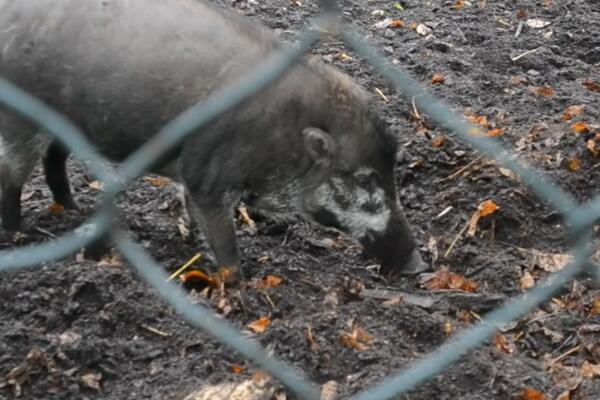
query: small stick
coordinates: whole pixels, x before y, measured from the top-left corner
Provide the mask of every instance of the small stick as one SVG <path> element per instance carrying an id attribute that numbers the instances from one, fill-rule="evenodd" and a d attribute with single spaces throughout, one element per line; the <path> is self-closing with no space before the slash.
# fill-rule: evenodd
<path id="1" fill-rule="evenodd" d="M 518 37 L 521 33 L 523 27 L 523 23 L 522 22 L 520 23 L 519 24 L 515 33 L 515 37 Z"/>
<path id="2" fill-rule="evenodd" d="M 446 258 L 448 257 L 455 245 L 459 239 L 464 233 L 468 227 L 470 221 L 467 221 L 467 223 L 465 225 L 459 232 L 456 236 L 451 244 L 448 248 L 443 257 Z"/>
<path id="3" fill-rule="evenodd" d="M 170 281 L 178 276 L 184 271 L 197 261 L 199 259 L 203 256 L 202 255 L 201 253 L 197 253 L 180 268 L 176 271 L 170 276 L 168 277 L 167 281 Z"/>
<path id="4" fill-rule="evenodd" d="M 567 351 L 561 355 L 550 361 L 550 366 L 554 365 L 554 364 L 572 354 L 580 350 L 580 345 L 578 345 L 573 348 Z"/>
<path id="5" fill-rule="evenodd" d="M 515 62 L 521 58 L 533 53 L 537 52 L 539 49 L 540 48 L 535 48 L 537 49 L 530 50 L 523 53 L 515 57 L 511 57 L 511 61 Z"/>
<path id="6" fill-rule="evenodd" d="M 419 120 L 421 120 L 421 117 L 417 109 L 415 102 L 415 96 L 413 96 L 411 101 L 412 101 L 413 110 L 416 118 Z"/>
<path id="7" fill-rule="evenodd" d="M 160 336 L 167 337 L 168 337 L 173 335 L 170 333 L 165 332 L 147 325 L 141 325 L 141 327 L 151 332 Z"/>
<path id="8" fill-rule="evenodd" d="M 450 180 L 456 177 L 461 174 L 477 162 L 482 158 L 484 157 L 484 154 L 481 154 L 481 155 L 477 157 L 469 163 L 454 173 L 440 180 L 443 181 Z"/>
<path id="9" fill-rule="evenodd" d="M 375 88 L 375 92 L 386 102 L 389 102 L 389 99 L 385 95 L 379 88 Z"/>

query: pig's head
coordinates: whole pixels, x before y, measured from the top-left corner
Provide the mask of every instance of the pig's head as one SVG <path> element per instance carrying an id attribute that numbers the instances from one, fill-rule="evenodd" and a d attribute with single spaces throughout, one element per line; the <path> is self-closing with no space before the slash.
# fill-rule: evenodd
<path id="1" fill-rule="evenodd" d="M 426 269 L 418 250 L 411 230 L 402 210 L 395 187 L 394 168 L 396 163 L 397 141 L 373 111 L 369 110 L 360 103 L 363 110 L 351 112 L 353 124 L 341 122 L 330 124 L 322 128 L 310 127 L 303 130 L 304 145 L 307 152 L 313 160 L 315 168 L 322 172 L 318 185 L 310 192 L 304 195 L 304 210 L 317 222 L 326 226 L 334 227 L 348 234 L 360 242 L 368 253 L 378 259 L 382 265 L 382 274 L 389 276 L 418 273 Z M 337 116 L 344 120 L 344 112 Z"/>

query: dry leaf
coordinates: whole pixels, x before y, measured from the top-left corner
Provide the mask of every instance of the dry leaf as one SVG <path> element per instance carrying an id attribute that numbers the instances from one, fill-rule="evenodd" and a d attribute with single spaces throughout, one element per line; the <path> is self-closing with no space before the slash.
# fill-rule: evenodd
<path id="1" fill-rule="evenodd" d="M 374 27 L 378 29 L 385 29 L 389 27 L 394 28 L 400 28 L 404 27 L 404 23 L 399 19 L 397 19 L 385 18 L 385 19 L 374 24 Z"/>
<path id="2" fill-rule="evenodd" d="M 316 352 L 319 348 L 321 346 L 319 346 L 315 336 L 314 333 L 312 326 L 309 324 L 307 327 L 307 331 L 305 337 L 307 343 L 311 351 Z"/>
<path id="3" fill-rule="evenodd" d="M 472 312 L 467 310 L 460 310 L 457 314 L 457 319 L 462 322 L 469 324 L 473 322 L 475 318 Z"/>
<path id="4" fill-rule="evenodd" d="M 272 275 L 268 275 L 264 277 L 257 283 L 256 288 L 258 289 L 262 289 L 273 288 L 279 286 L 282 282 L 282 278 Z"/>
<path id="5" fill-rule="evenodd" d="M 260 333 L 265 331 L 267 329 L 271 322 L 270 318 L 265 316 L 258 319 L 248 324 L 247 327 L 256 333 Z"/>
<path id="6" fill-rule="evenodd" d="M 230 367 L 231 371 L 235 374 L 241 374 L 244 370 L 244 369 L 241 365 L 235 364 L 231 364 Z"/>
<path id="7" fill-rule="evenodd" d="M 465 0 L 456 0 L 454 4 L 453 3 L 452 8 L 457 9 L 455 10 L 460 10 L 464 8 L 465 4 Z"/>
<path id="8" fill-rule="evenodd" d="M 525 271 L 521 277 L 520 280 L 520 285 L 521 289 L 526 290 L 531 288 L 535 286 L 535 281 L 533 277 L 529 271 Z"/>
<path id="9" fill-rule="evenodd" d="M 483 115 L 484 116 L 478 116 L 474 114 L 470 113 L 467 113 L 466 116 L 467 120 L 473 123 L 484 127 L 489 129 L 491 126 L 488 121 L 487 116 Z"/>
<path id="10" fill-rule="evenodd" d="M 445 78 L 443 74 L 435 73 L 437 74 L 434 74 L 431 80 L 431 83 L 434 84 L 443 84 L 445 80 Z"/>
<path id="11" fill-rule="evenodd" d="M 251 232 L 255 233 L 257 232 L 257 228 L 256 224 L 249 215 L 247 209 L 247 208 L 243 206 L 238 208 L 240 221 L 251 230 Z"/>
<path id="12" fill-rule="evenodd" d="M 574 133 L 582 134 L 583 133 L 587 133 L 590 131 L 588 126 L 586 123 L 582 122 L 578 122 L 571 125 L 571 131 Z"/>
<path id="13" fill-rule="evenodd" d="M 524 23 L 528 26 L 535 29 L 541 29 L 546 27 L 550 25 L 552 23 L 551 22 L 540 19 L 534 18 L 533 19 L 529 19 Z"/>
<path id="14" fill-rule="evenodd" d="M 427 275 L 423 283 L 426 288 L 430 290 L 452 289 L 465 291 L 468 292 L 475 292 L 477 288 L 477 284 L 474 282 L 458 274 L 450 272 L 447 266 L 442 266 L 440 269 L 433 273 Z"/>
<path id="15" fill-rule="evenodd" d="M 423 36 L 427 36 L 432 33 L 432 29 L 429 27 L 423 24 L 418 24 L 416 27 L 416 31 L 419 35 Z"/>
<path id="16" fill-rule="evenodd" d="M 64 206 L 61 206 L 63 205 L 56 203 L 52 203 L 48 208 L 49 212 L 53 214 L 58 214 L 63 212 L 64 210 Z"/>
<path id="17" fill-rule="evenodd" d="M 488 133 L 488 136 L 492 137 L 496 137 L 504 135 L 502 129 L 496 128 L 495 129 L 491 129 Z"/>
<path id="18" fill-rule="evenodd" d="M 530 265 L 535 266 L 544 270 L 548 272 L 556 272 L 561 270 L 569 263 L 573 260 L 572 256 L 568 254 L 558 253 L 544 253 L 533 249 Z"/>
<path id="19" fill-rule="evenodd" d="M 439 148 L 443 146 L 445 141 L 443 136 L 438 136 L 434 138 L 433 138 L 431 142 L 433 148 Z"/>
<path id="20" fill-rule="evenodd" d="M 591 311 L 592 315 L 600 315 L 600 295 L 598 295 L 593 299 L 592 304 L 592 309 Z"/>
<path id="21" fill-rule="evenodd" d="M 81 378 L 81 382 L 87 387 L 98 391 L 101 389 L 100 384 L 100 382 L 102 378 L 102 374 L 100 373 L 90 373 L 83 375 Z"/>
<path id="22" fill-rule="evenodd" d="M 158 188 L 163 188 L 167 186 L 169 184 L 170 180 L 167 178 L 163 177 L 159 177 L 145 176 L 143 179 L 152 186 Z"/>
<path id="23" fill-rule="evenodd" d="M 528 15 L 527 10 L 523 9 L 519 9 L 516 14 L 516 18 L 519 19 L 524 20 L 526 19 Z"/>
<path id="24" fill-rule="evenodd" d="M 487 200 L 479 204 L 478 209 L 481 213 L 481 217 L 485 217 L 490 215 L 494 213 L 495 211 L 499 209 L 499 206 L 494 203 L 494 202 L 490 200 Z"/>
<path id="25" fill-rule="evenodd" d="M 569 171 L 574 172 L 576 172 L 580 170 L 581 168 L 581 160 L 580 160 L 577 158 L 571 158 L 568 163 L 568 167 Z"/>
<path id="26" fill-rule="evenodd" d="M 532 93 L 541 97 L 548 97 L 553 96 L 554 92 L 553 88 L 547 87 L 530 87 L 529 90 Z"/>
<path id="27" fill-rule="evenodd" d="M 496 347 L 497 348 L 505 353 L 510 354 L 514 353 L 514 348 L 504 335 L 500 334 L 498 334 L 494 336 L 494 343 Z"/>
<path id="28" fill-rule="evenodd" d="M 518 176 L 511 170 L 503 167 L 498 167 L 499 172 L 504 176 L 510 179 L 511 180 L 516 181 L 518 180 Z"/>
<path id="29" fill-rule="evenodd" d="M 332 380 L 327 382 L 322 386 L 321 393 L 321 399 L 319 400 L 333 400 L 336 398 L 337 394 L 337 382 Z"/>
<path id="30" fill-rule="evenodd" d="M 589 79 L 582 81 L 583 86 L 587 88 L 588 90 L 596 92 L 600 92 L 600 84 L 597 83 L 590 79 Z"/>
<path id="31" fill-rule="evenodd" d="M 575 116 L 583 114 L 585 110 L 585 106 L 581 105 L 575 105 L 567 107 L 563 113 L 563 120 L 565 121 L 569 121 Z"/>
<path id="32" fill-rule="evenodd" d="M 92 189 L 93 189 L 97 191 L 102 191 L 104 190 L 104 186 L 103 182 L 97 180 L 93 180 L 95 181 L 90 182 L 88 186 Z"/>
<path id="33" fill-rule="evenodd" d="M 404 22 L 399 19 L 393 19 L 389 25 L 389 27 L 396 28 L 400 28 L 404 27 Z"/>
<path id="34" fill-rule="evenodd" d="M 446 322 L 443 327 L 443 331 L 446 336 L 447 336 L 451 335 L 454 331 L 455 329 L 453 325 L 449 322 Z"/>
<path id="35" fill-rule="evenodd" d="M 589 361 L 584 361 L 580 369 L 581 373 L 584 378 L 591 379 L 596 377 L 600 377 L 600 364 L 594 364 L 587 362 Z"/>
<path id="36" fill-rule="evenodd" d="M 364 351 L 371 345 L 372 341 L 372 337 L 369 335 L 360 327 L 354 321 L 352 324 L 352 333 L 348 333 L 343 331 L 340 334 L 340 339 L 343 345 L 346 347 L 355 349 L 359 351 Z"/>
<path id="37" fill-rule="evenodd" d="M 597 148 L 596 147 L 596 143 L 595 139 L 589 139 L 586 143 L 586 147 L 594 157 L 598 156 L 599 152 Z"/>
<path id="38" fill-rule="evenodd" d="M 218 280 L 213 277 L 199 270 L 193 270 L 180 274 L 179 279 L 184 283 L 189 283 L 195 280 L 198 280 L 207 284 L 213 287 L 218 287 Z"/>
<path id="39" fill-rule="evenodd" d="M 546 396 L 542 393 L 532 388 L 524 388 L 523 391 L 513 400 L 546 400 Z"/>

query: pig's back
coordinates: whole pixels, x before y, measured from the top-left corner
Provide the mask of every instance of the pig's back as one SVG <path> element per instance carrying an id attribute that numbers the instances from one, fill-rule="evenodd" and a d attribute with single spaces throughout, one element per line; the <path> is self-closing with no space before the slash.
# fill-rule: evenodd
<path id="1" fill-rule="evenodd" d="M 0 74 L 65 114 L 85 130 L 100 147 L 108 147 L 113 157 L 120 158 L 137 147 L 170 119 L 190 105 L 206 96 L 261 61 L 277 45 L 270 34 L 240 18 L 218 11 L 211 6 L 192 0 L 4 0 L 0 4 Z M 120 135 L 122 142 L 117 150 L 114 145 L 114 135 Z"/>

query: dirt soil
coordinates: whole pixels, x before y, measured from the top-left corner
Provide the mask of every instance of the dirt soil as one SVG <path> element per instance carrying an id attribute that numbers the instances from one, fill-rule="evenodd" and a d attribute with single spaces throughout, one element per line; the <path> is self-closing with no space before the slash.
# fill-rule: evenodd
<path id="1" fill-rule="evenodd" d="M 257 233 L 238 223 L 246 283 L 222 296 L 207 297 L 201 286 L 189 291 L 194 300 L 205 303 L 319 384 L 336 381 L 338 398 L 346 398 L 411 365 L 508 298 L 563 265 L 568 247 L 559 216 L 510 174 L 448 132 L 435 127 L 422 112 L 418 121 L 410 102 L 379 79 L 369 65 L 343 46 L 340 41 L 329 38 L 313 49 L 315 54 L 346 71 L 380 99 L 381 111 L 398 133 L 402 151 L 398 167 L 398 184 L 403 205 L 425 255 L 437 271 L 444 266 L 476 283 L 476 294 L 424 289 L 420 277 L 388 283 L 377 274 L 377 264 L 364 256 L 346 237 L 296 219 L 285 221 L 255 215 Z M 503 130 L 499 139 L 526 161 L 538 167 L 581 202 L 599 195 L 600 159 L 594 155 L 594 134 L 600 131 L 600 93 L 584 81 L 600 82 L 600 11 L 596 0 L 496 1 L 481 2 L 426 1 L 353 0 L 340 3 L 343 16 L 385 54 L 461 112 L 486 117 L 490 127 Z M 0 399 L 180 399 L 208 384 L 243 381 L 256 372 L 256 368 L 180 318 L 117 257 L 94 261 L 79 255 L 33 268 L 0 275 Z M 590 278 L 580 278 L 547 304 L 505 330 L 500 337 L 471 352 L 455 365 L 400 399 L 519 399 L 525 387 L 538 390 L 549 399 L 598 399 L 600 379 L 581 367 L 600 364 L 600 291 Z M 174 185 L 141 179 L 120 197 L 121 223 L 171 273 L 205 246 L 198 231 L 184 239 L 178 223 L 182 208 Z M 19 244 L 46 242 L 80 224 L 92 212 L 99 193 L 82 165 L 72 160 L 69 168 L 81 212 L 51 212 L 51 196 L 38 169 L 24 190 L 26 225 Z M 292 41 L 318 10 L 314 0 L 243 0 L 221 3 L 265 24 Z M 474 237 L 463 230 L 479 203 L 490 199 L 501 208 L 479 222 Z M 343 345 L 340 332 L 352 332 L 352 321 L 372 338 L 361 351 Z M 283 278 L 282 285 L 259 291 L 255 283 L 268 274 Z M 253 334 L 245 325 L 264 316 L 270 317 L 271 324 L 263 333 Z M 564 122 L 563 111 L 571 105 L 585 105 L 584 113 Z M 402 20 L 404 27 L 377 28 L 373 25 L 387 17 Z M 399 301 L 381 295 L 381 288 L 412 294 Z M 570 126 L 576 122 L 587 123 L 588 132 L 573 134 Z M 433 74 L 443 74 L 444 83 L 431 85 Z M 315 341 L 306 340 L 310 326 Z M 2 242 L 2 248 L 14 247 L 13 242 Z"/>

